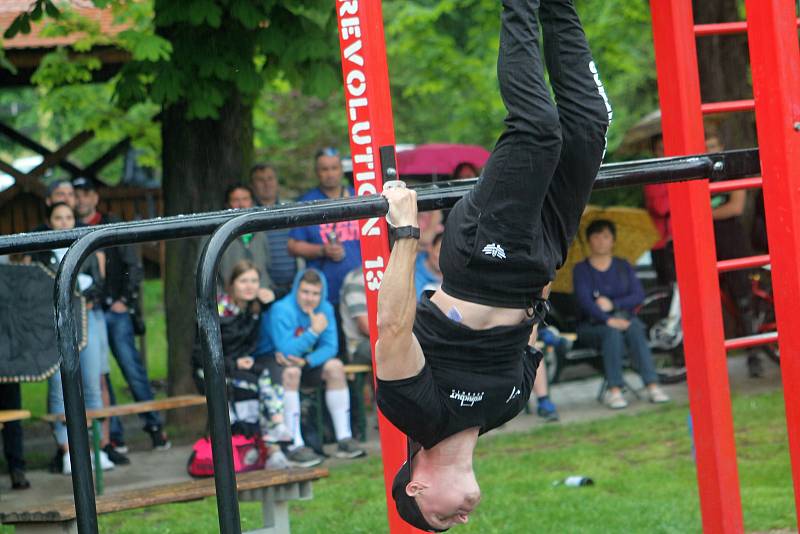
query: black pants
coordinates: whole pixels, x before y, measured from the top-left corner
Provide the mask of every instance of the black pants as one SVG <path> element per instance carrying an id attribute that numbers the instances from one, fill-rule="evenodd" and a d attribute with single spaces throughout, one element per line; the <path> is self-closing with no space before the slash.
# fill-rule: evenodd
<path id="1" fill-rule="evenodd" d="M 25 463 L 23 451 L 23 433 L 21 421 L 11 421 L 4 424 L 2 430 L 2 437 L 4 453 L 8 466 L 9 471 L 25 469 Z M 17 410 L 21 408 L 21 398 L 20 385 L 17 383 L 0 384 L 0 410 Z"/>
<path id="2" fill-rule="evenodd" d="M 554 278 L 556 269 L 562 265 L 577 228 L 605 150 L 607 129 L 611 113 L 580 22 L 571 0 L 540 0 L 515 0 L 503 0 L 498 75 L 501 95 L 508 111 L 505 127 L 476 187 L 456 205 L 448 218 L 440 258 L 444 291 L 460 299 L 498 307 L 528 308 L 543 286 Z M 539 28 L 535 11 L 538 7 L 544 35 L 545 60 L 556 100 L 554 104 L 546 83 L 539 45 Z"/>

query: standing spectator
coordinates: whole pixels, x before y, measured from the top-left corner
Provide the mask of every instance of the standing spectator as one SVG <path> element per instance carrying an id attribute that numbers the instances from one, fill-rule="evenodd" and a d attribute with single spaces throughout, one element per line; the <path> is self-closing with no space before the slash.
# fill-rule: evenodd
<path id="1" fill-rule="evenodd" d="M 225 281 L 229 280 L 235 265 L 242 260 L 249 260 L 257 266 L 260 272 L 266 273 L 270 263 L 270 252 L 266 233 L 262 232 L 243 234 L 235 239 L 228 247 L 221 259 L 219 269 L 220 287 L 224 288 Z M 230 209 L 247 209 L 255 206 L 255 197 L 251 188 L 239 182 L 228 187 L 225 193 L 225 206 Z M 265 288 L 271 288 L 271 281 L 268 275 L 264 274 L 260 279 L 260 287 Z"/>
<path id="2" fill-rule="evenodd" d="M 87 409 L 103 409 L 101 382 L 102 369 L 108 365 L 103 359 L 109 358 L 103 347 L 105 320 L 101 321 L 103 293 L 101 269 L 100 265 L 105 263 L 104 253 L 97 253 L 85 261 L 81 273 L 78 277 L 78 286 L 86 300 L 88 323 L 86 345 L 80 353 L 80 363 L 85 404 Z M 76 227 L 76 218 L 74 210 L 67 203 L 55 203 L 48 206 L 47 213 L 47 227 L 54 230 L 67 230 Z M 58 451 L 51 465 L 51 470 L 67 475 L 71 472 L 65 423 L 58 421 L 54 425 L 54 433 L 58 446 Z M 61 374 L 58 370 L 49 380 L 48 407 L 49 413 L 64 414 L 64 407 Z M 108 437 L 104 434 L 101 440 L 100 466 L 103 470 L 111 469 L 117 464 L 126 464 L 130 461 L 122 454 L 111 447 Z M 54 274 L 67 249 L 57 249 L 52 251 L 35 253 L 28 257 L 28 261 L 37 261 Z"/>
<path id="3" fill-rule="evenodd" d="M 342 286 L 340 298 L 340 315 L 342 319 L 342 330 L 344 331 L 347 345 L 347 356 L 350 364 L 359 364 L 372 365 L 369 324 L 365 286 L 362 267 L 359 266 L 351 271 L 345 278 Z"/>
<path id="4" fill-rule="evenodd" d="M 477 167 L 473 164 L 469 162 L 462 162 L 457 165 L 452 173 L 451 177 L 453 180 L 475 178 L 479 177 L 479 171 Z"/>
<path id="5" fill-rule="evenodd" d="M 418 250 L 421 252 L 427 252 L 432 245 L 434 238 L 438 235 L 444 233 L 444 216 L 442 210 L 435 210 L 431 211 L 421 212 L 418 215 L 418 224 L 420 231 L 420 238 L 418 244 Z"/>
<path id="6" fill-rule="evenodd" d="M 307 266 L 322 271 L 329 285 L 328 300 L 333 306 L 337 324 L 341 322 L 339 316 L 339 295 L 344 278 L 351 270 L 361 265 L 361 254 L 359 238 L 359 229 L 357 221 L 348 221 L 291 229 L 287 248 L 292 255 L 307 259 Z M 339 154 L 335 149 L 327 148 L 319 151 L 315 159 L 315 169 L 320 185 L 302 196 L 298 201 L 307 201 L 355 196 L 353 189 L 345 185 L 343 171 Z M 339 328 L 338 336 L 340 347 L 345 345 L 344 333 Z"/>
<path id="7" fill-rule="evenodd" d="M 712 215 L 717 256 L 718 261 L 748 256 L 750 253 L 741 218 L 744 212 L 748 193 L 744 190 L 737 190 L 711 196 Z M 738 313 L 737 336 L 746 336 L 754 333 L 755 321 L 753 310 L 751 285 L 748 270 L 736 270 L 719 274 L 721 288 L 726 291 L 735 304 Z M 759 377 L 763 375 L 763 364 L 757 350 L 748 349 L 747 354 L 748 373 L 752 377 Z M 711 133 L 706 140 L 707 153 L 716 153 L 724 150 L 724 145 L 716 133 Z"/>
<path id="8" fill-rule="evenodd" d="M 444 234 L 443 232 L 436 235 L 433 240 L 431 246 L 427 252 L 418 252 L 415 266 L 415 284 L 417 299 L 419 302 L 424 291 L 429 290 L 437 291 L 440 287 L 442 282 L 442 275 L 439 264 L 439 257 L 442 240 Z"/>
<path id="9" fill-rule="evenodd" d="M 135 400 L 139 402 L 154 400 L 154 395 L 141 356 L 135 344 L 134 325 L 131 314 L 135 312 L 140 294 L 140 285 L 143 278 L 143 270 L 137 249 L 132 246 L 118 246 L 105 250 L 105 268 L 106 278 L 103 305 L 109 345 Z M 98 211 L 99 195 L 92 181 L 82 177 L 73 181 L 76 199 L 76 211 L 83 224 L 88 226 L 117 222 L 121 219 L 111 214 L 105 214 Z M 144 425 L 143 429 L 150 437 L 154 450 L 167 450 L 172 446 L 164 431 L 161 415 L 153 411 L 139 415 Z M 124 432 L 118 417 L 111 420 L 111 445 L 120 452 L 128 452 L 124 440 Z M 110 377 L 106 374 L 105 379 L 111 404 L 117 404 Z"/>
<path id="10" fill-rule="evenodd" d="M 644 185 L 644 194 L 646 207 L 660 236 L 659 240 L 653 247 L 651 252 L 653 266 L 656 271 L 658 283 L 667 287 L 676 282 L 676 275 L 674 259 L 674 250 L 671 229 L 668 184 L 661 183 Z M 664 156 L 663 136 L 659 133 L 651 139 L 651 146 L 654 157 L 660 158 Z"/>
<path id="11" fill-rule="evenodd" d="M 285 296 L 291 289 L 298 267 L 298 260 L 288 252 L 288 245 L 290 228 L 270 230 L 267 234 L 270 258 L 270 264 L 266 270 L 270 276 L 277 299 Z M 251 183 L 258 205 L 266 207 L 274 207 L 282 204 L 279 194 L 279 182 L 277 172 L 273 165 L 266 163 L 260 163 L 253 166 L 250 173 Z"/>
<path id="12" fill-rule="evenodd" d="M 21 421 L 10 421 L 3 424 L 2 431 L 3 450 L 11 480 L 11 486 L 13 490 L 24 490 L 31 487 L 25 473 L 26 465 L 24 458 L 23 431 Z M 0 385 L 0 410 L 21 410 L 21 389 L 19 383 L 5 383 Z"/>
<path id="13" fill-rule="evenodd" d="M 324 275 L 314 269 L 307 269 L 298 273 L 292 292 L 273 305 L 269 311 L 269 319 L 263 322 L 259 345 L 255 353 L 260 355 L 274 350 L 274 356 L 264 358 L 274 382 L 283 385 L 284 391 L 285 421 L 295 439 L 288 450 L 288 460 L 298 466 L 308 467 L 319 464 L 321 460 L 305 443 L 301 432 L 299 387 L 315 387 L 325 382 L 325 401 L 331 417 L 338 446 L 336 456 L 343 458 L 356 458 L 365 454 L 352 437 L 350 418 L 350 399 L 342 360 L 337 359 L 338 345 L 333 307 L 327 299 L 328 288 Z"/>
<path id="14" fill-rule="evenodd" d="M 624 383 L 622 372 L 622 362 L 626 347 L 648 391 L 651 402 L 662 403 L 670 400 L 657 384 L 658 379 L 647 340 L 644 325 L 635 315 L 635 309 L 644 300 L 644 291 L 630 264 L 624 260 L 613 256 L 613 249 L 616 237 L 616 228 L 612 222 L 605 220 L 597 220 L 590 223 L 585 233 L 591 253 L 586 260 L 576 265 L 573 271 L 573 284 L 579 312 L 577 334 L 582 343 L 594 347 L 601 352 L 608 386 L 607 405 L 614 410 L 624 408 L 628 405 L 622 394 Z"/>
<path id="15" fill-rule="evenodd" d="M 49 185 L 47 189 L 47 195 L 45 199 L 46 206 L 50 206 L 56 203 L 65 203 L 74 209 L 76 206 L 76 198 L 74 188 L 71 182 L 64 180 L 57 180 Z"/>

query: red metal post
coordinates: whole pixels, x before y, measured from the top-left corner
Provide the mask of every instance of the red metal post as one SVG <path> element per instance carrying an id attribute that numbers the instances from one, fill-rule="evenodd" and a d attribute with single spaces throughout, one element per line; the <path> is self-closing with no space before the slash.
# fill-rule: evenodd
<path id="1" fill-rule="evenodd" d="M 381 0 L 337 0 L 336 4 L 344 81 L 345 94 L 353 169 L 354 186 L 358 195 L 379 194 L 382 190 L 380 147 L 395 146 L 394 130 L 385 41 Z M 377 294 L 389 256 L 387 229 L 382 217 L 359 222 L 361 233 L 360 237 L 373 355 L 377 332 Z M 395 509 L 391 495 L 391 486 L 394 475 L 405 460 L 407 452 L 405 436 L 379 413 L 379 423 L 388 513 L 389 529 L 393 534 L 419 532 L 400 518 Z"/>
<path id="2" fill-rule="evenodd" d="M 669 189 L 677 272 L 680 287 L 689 392 L 697 457 L 697 473 L 704 532 L 743 533 L 743 524 L 736 458 L 718 279 L 713 234 L 708 181 L 695 181 L 690 183 L 672 184 Z M 705 146 L 695 35 L 691 0 L 651 0 L 656 60 L 665 149 L 668 155 L 703 153 Z"/>
<path id="3" fill-rule="evenodd" d="M 800 300 L 800 52 L 795 21 L 796 9 L 794 0 L 747 0 L 746 5 L 748 15 L 750 49 L 758 131 L 768 232 L 772 262 L 775 305 L 781 355 L 781 367 L 794 486 L 796 512 L 800 518 L 800 387 L 800 330 L 797 326 L 797 304 Z"/>

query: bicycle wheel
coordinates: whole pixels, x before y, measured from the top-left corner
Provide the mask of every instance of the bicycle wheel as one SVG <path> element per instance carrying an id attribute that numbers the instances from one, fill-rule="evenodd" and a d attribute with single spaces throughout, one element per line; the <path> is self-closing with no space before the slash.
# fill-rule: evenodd
<path id="1" fill-rule="evenodd" d="M 648 291 L 637 315 L 644 323 L 647 329 L 649 343 L 660 382 L 664 384 L 673 384 L 682 382 L 686 380 L 686 372 L 683 345 L 683 334 L 680 324 L 670 320 L 669 313 L 673 295 L 673 289 L 666 287 L 657 287 Z"/>

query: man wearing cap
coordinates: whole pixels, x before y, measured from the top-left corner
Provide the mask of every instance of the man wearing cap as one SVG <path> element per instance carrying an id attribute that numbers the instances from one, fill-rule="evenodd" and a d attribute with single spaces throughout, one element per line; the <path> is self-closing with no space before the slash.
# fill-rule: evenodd
<path id="1" fill-rule="evenodd" d="M 392 493 L 399 515 L 412 526 L 429 531 L 440 531 L 467 521 L 481 497 L 473 469 L 473 453 L 478 437 L 517 416 L 529 399 L 541 354 L 527 346 L 533 329 L 545 313 L 549 284 L 567 256 L 604 153 L 611 110 L 572 0 L 504 0 L 497 76 L 507 112 L 504 130 L 476 186 L 450 211 L 440 252 L 441 290 L 425 293 L 417 305 L 414 287 L 414 268 L 418 239 L 416 193 L 402 187 L 383 189 L 390 207 L 387 219 L 394 228 L 395 242 L 378 297 L 377 402 L 384 415 L 409 437 L 409 456 L 393 481 Z M 545 81 L 539 46 L 537 7 L 544 34 L 544 55 L 556 101 L 555 106 Z"/>
<path id="2" fill-rule="evenodd" d="M 154 396 L 147 373 L 135 344 L 133 319 L 131 314 L 139 297 L 139 287 L 143 277 L 142 265 L 134 246 L 119 246 L 104 250 L 106 254 L 105 271 L 106 275 L 104 307 L 110 348 L 137 402 L 153 400 Z M 84 225 L 106 224 L 120 221 L 117 217 L 97 211 L 99 196 L 93 180 L 80 176 L 72 182 L 75 192 L 77 214 Z M 149 433 L 154 450 L 165 450 L 170 448 L 160 416 L 156 411 L 141 414 L 145 432 Z M 126 452 L 122 426 L 117 417 L 111 420 L 111 440 L 115 452 Z M 108 379 L 108 388 L 112 404 L 115 403 L 113 389 Z"/>

